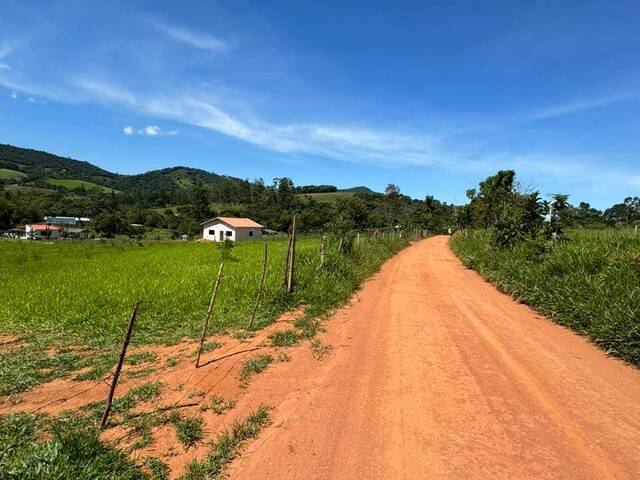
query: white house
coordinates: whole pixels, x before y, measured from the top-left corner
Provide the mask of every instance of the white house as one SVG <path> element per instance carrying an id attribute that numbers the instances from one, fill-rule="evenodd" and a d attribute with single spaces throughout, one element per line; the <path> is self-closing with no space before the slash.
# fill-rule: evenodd
<path id="1" fill-rule="evenodd" d="M 201 223 L 204 240 L 219 242 L 223 242 L 226 240 L 234 241 L 252 239 L 260 239 L 262 235 L 262 230 L 263 226 L 248 218 L 221 217 L 217 217 Z"/>

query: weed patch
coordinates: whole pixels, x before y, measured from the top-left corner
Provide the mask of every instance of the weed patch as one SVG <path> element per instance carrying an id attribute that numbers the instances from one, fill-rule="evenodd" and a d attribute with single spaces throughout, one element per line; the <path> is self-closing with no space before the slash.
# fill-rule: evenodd
<path id="1" fill-rule="evenodd" d="M 290 329 L 292 330 L 281 331 L 275 332 L 269 336 L 272 346 L 277 347 L 291 347 L 299 344 L 301 339 L 300 335 L 297 331 Z"/>
<path id="2" fill-rule="evenodd" d="M 231 429 L 224 432 L 213 445 L 205 461 L 201 462 L 196 461 L 192 462 L 187 466 L 187 471 L 179 480 L 211 480 L 220 479 L 224 473 L 224 468 L 240 453 L 243 443 L 249 439 L 256 438 L 259 433 L 269 422 L 269 411 L 267 407 L 261 406 L 242 423 L 235 423 Z"/>
<path id="3" fill-rule="evenodd" d="M 273 357 L 268 354 L 261 354 L 250 359 L 244 362 L 239 375 L 239 379 L 241 383 L 245 386 L 249 383 L 253 375 L 260 373 L 266 369 L 273 361 Z"/>

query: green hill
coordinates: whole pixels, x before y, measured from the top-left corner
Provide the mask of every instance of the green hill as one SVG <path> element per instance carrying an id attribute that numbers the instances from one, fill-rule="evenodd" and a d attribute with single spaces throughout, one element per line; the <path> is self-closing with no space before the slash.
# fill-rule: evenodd
<path id="1" fill-rule="evenodd" d="M 199 169 L 180 166 L 131 175 L 123 175 L 106 171 L 87 162 L 58 156 L 45 152 L 0 144 L 0 179 L 5 181 L 14 180 L 19 181 L 23 185 L 43 188 L 49 186 L 59 187 L 70 191 L 99 189 L 104 192 L 128 192 L 138 196 L 144 196 L 144 192 L 166 192 L 173 194 L 180 190 L 188 189 L 198 182 L 211 185 L 222 181 L 243 182 L 243 180 L 219 175 Z"/>

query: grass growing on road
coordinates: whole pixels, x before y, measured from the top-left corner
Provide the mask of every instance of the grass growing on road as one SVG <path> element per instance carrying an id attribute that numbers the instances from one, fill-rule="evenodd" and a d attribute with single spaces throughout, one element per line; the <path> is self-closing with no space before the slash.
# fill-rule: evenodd
<path id="1" fill-rule="evenodd" d="M 467 266 L 477 271 L 501 290 L 540 311 L 558 323 L 569 327 L 581 334 L 587 336 L 607 352 L 640 366 L 640 236 L 634 236 L 633 231 L 617 230 L 601 231 L 570 231 L 565 238 L 546 249 L 536 245 L 524 243 L 507 250 L 496 250 L 490 246 L 489 233 L 485 231 L 460 232 L 451 239 L 451 247 Z"/>
<path id="2" fill-rule="evenodd" d="M 242 423 L 235 422 L 232 429 L 223 433 L 213 445 L 209 454 L 204 462 L 192 461 L 187 468 L 187 472 L 179 480 L 214 480 L 222 477 L 224 469 L 239 453 L 245 441 L 257 437 L 258 433 L 269 423 L 269 410 L 266 406 L 261 406 L 254 412 Z"/>

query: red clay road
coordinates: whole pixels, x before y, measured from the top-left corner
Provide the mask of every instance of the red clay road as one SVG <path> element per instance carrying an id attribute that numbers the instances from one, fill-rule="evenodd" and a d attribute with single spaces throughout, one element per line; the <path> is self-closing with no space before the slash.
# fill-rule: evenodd
<path id="1" fill-rule="evenodd" d="M 336 313 L 327 323 L 323 341 L 333 345 L 333 351 L 319 363 L 308 355 L 277 365 L 257 379 L 253 395 L 274 405 L 273 422 L 231 467 L 231 478 L 263 479 L 640 479 L 640 371 L 609 357 L 582 338 L 502 294 L 472 271 L 467 270 L 449 249 L 446 236 L 419 241 L 386 263 L 378 274 L 367 282 L 350 306 Z"/>

